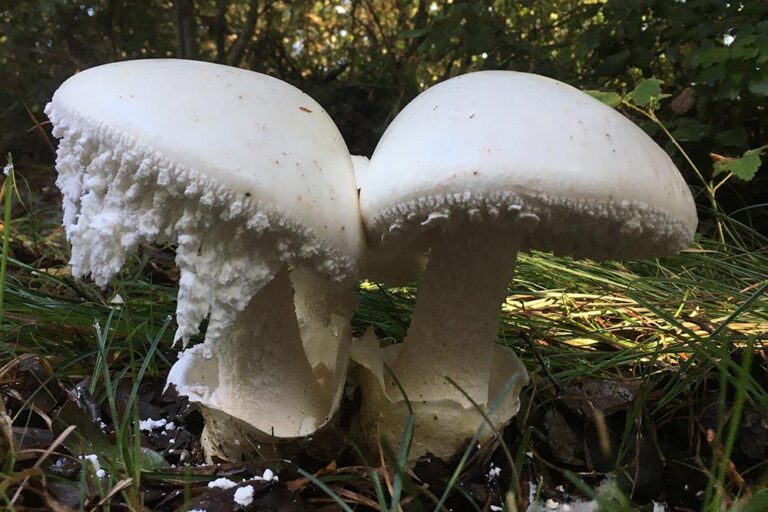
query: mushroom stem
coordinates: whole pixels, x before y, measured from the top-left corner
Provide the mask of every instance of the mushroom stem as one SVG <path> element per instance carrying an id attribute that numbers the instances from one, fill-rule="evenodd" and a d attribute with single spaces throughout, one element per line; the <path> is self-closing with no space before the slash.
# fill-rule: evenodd
<path id="1" fill-rule="evenodd" d="M 493 350 L 498 330 L 500 309 L 506 295 L 508 284 L 513 279 L 518 241 L 493 230 L 478 228 L 469 224 L 456 231 L 435 234 L 426 269 L 422 277 L 410 327 L 402 348 L 391 367 L 410 399 L 415 401 L 452 400 L 470 408 L 472 403 L 444 377 L 449 377 L 479 405 L 488 404 L 489 383 L 493 361 Z M 393 398 L 399 395 L 397 388 L 389 387 L 388 394 Z"/>
<path id="2" fill-rule="evenodd" d="M 303 347 L 294 307 L 293 291 L 287 270 L 283 268 L 249 303 L 245 310 L 237 317 L 230 339 L 216 344 L 213 348 L 218 358 L 219 374 L 219 386 L 213 398 L 222 397 L 230 402 L 227 412 L 247 422 L 260 430 L 281 437 L 297 436 L 313 431 L 327 416 L 333 396 L 319 386 Z"/>
<path id="3" fill-rule="evenodd" d="M 230 327 L 213 341 L 207 341 L 185 351 L 171 370 L 168 381 L 176 385 L 179 393 L 202 405 L 216 421 L 207 424 L 207 455 L 218 454 L 228 458 L 238 458 L 240 452 L 246 450 L 245 436 L 233 433 L 235 424 L 248 435 L 263 442 L 307 435 L 326 423 L 338 405 L 337 376 L 346 368 L 333 368 L 339 357 L 346 357 L 348 330 L 333 330 L 337 337 L 329 335 L 312 341 L 316 351 L 323 352 L 328 361 L 310 361 L 302 338 L 294 304 L 294 286 L 296 290 L 297 300 L 314 289 L 305 285 L 293 286 L 286 268 L 282 268 L 249 302 L 245 310 L 237 314 Z M 328 314 L 327 324 L 349 324 L 354 299 L 348 307 L 340 307 L 337 319 Z M 323 310 L 319 310 L 310 320 L 313 325 L 322 329 Z M 211 323 L 217 321 L 218 311 L 212 310 Z M 316 284 L 323 281 L 319 276 L 312 276 Z M 301 283 L 305 283 L 310 279 L 305 276 Z M 341 291 L 330 298 L 343 295 Z M 334 308 L 326 305 L 328 311 Z"/>

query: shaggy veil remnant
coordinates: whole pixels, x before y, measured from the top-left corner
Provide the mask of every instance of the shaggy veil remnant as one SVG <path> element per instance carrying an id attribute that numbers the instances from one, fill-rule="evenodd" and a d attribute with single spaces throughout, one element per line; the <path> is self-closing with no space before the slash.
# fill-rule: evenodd
<path id="1" fill-rule="evenodd" d="M 105 126 L 50 103 L 46 110 L 54 125 L 54 136 L 61 138 L 57 154 L 58 186 L 63 194 L 64 226 L 72 247 L 71 263 L 73 275 L 90 275 L 98 285 L 105 286 L 140 245 L 151 243 L 177 243 L 177 260 L 180 270 L 176 339 L 186 341 L 197 332 L 201 322 L 209 313 L 216 312 L 208 328 L 207 338 L 214 342 L 230 326 L 234 318 L 284 262 L 304 260 L 333 277 L 342 279 L 354 273 L 354 261 L 319 241 L 310 230 L 290 221 L 290 216 L 219 185 L 214 180 L 181 167 L 146 146 L 132 140 Z M 268 239 L 276 249 L 272 255 L 253 250 L 254 240 Z"/>

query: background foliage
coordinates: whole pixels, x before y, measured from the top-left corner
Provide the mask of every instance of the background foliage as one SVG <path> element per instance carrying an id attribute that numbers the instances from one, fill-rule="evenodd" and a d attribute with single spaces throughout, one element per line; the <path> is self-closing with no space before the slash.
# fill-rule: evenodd
<path id="1" fill-rule="evenodd" d="M 155 57 L 183 57 L 219 62 L 263 72 L 290 81 L 316 98 L 336 120 L 353 153 L 370 155 L 381 133 L 398 111 L 422 89 L 451 76 L 479 69 L 509 69 L 544 74 L 585 89 L 630 90 L 643 76 L 663 79 L 663 91 L 672 95 L 659 114 L 702 170 L 711 170 L 710 152 L 734 157 L 768 142 L 766 102 L 768 95 L 768 2 L 730 2 L 718 0 L 525 0 L 521 1 L 331 0 L 268 1 L 264 0 L 6 0 L 0 11 L 0 126 L 2 154 L 14 150 L 19 168 L 33 164 L 50 168 L 52 149 L 34 126 L 45 120 L 41 110 L 61 81 L 87 67 L 118 60 Z M 735 181 L 718 196 L 728 212 L 759 204 L 768 189 L 766 175 L 747 185 Z M 765 231 L 768 221 L 755 207 L 740 212 L 743 218 Z M 654 135 L 657 128 L 646 122 L 644 126 Z M 680 167 L 689 179 L 689 170 L 681 162 Z"/>

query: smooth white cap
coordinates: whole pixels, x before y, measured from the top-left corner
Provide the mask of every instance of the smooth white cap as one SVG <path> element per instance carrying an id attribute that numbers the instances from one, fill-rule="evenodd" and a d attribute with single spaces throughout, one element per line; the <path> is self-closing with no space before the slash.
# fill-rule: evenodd
<path id="1" fill-rule="evenodd" d="M 627 259 L 658 256 L 679 251 L 690 243 L 697 224 L 695 205 L 687 185 L 668 155 L 648 136 L 626 117 L 573 87 L 542 76 L 508 71 L 486 71 L 462 75 L 430 88 L 407 105 L 386 130 L 364 173 L 358 173 L 361 210 L 371 244 L 389 244 L 388 237 L 415 236 L 435 226 L 446 229 L 462 221 L 506 223 L 518 235 L 523 249 L 534 248 L 582 257 Z"/>
<path id="2" fill-rule="evenodd" d="M 205 62 L 157 59 L 120 62 L 88 69 L 70 78 L 57 90 L 47 111 L 55 121 L 66 122 L 75 117 L 81 121 L 107 127 L 121 136 L 147 146 L 176 165 L 189 170 L 284 215 L 287 223 L 301 226 L 342 254 L 357 260 L 363 247 L 355 182 L 349 152 L 336 126 L 319 104 L 298 89 L 280 80 L 254 72 Z"/>

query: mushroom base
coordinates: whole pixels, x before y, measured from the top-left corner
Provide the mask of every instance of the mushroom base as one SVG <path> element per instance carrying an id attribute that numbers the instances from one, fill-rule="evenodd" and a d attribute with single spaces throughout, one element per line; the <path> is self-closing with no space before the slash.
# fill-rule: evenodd
<path id="1" fill-rule="evenodd" d="M 171 370 L 167 382 L 176 385 L 178 392 L 200 406 L 206 420 L 203 446 L 207 459 L 243 460 L 248 457 L 285 455 L 305 448 L 303 438 L 318 437 L 318 432 L 327 426 L 338 411 L 346 374 L 350 333 L 350 320 L 355 304 L 353 289 L 344 287 L 302 267 L 289 273 L 284 269 L 253 298 L 246 309 L 236 317 L 232 327 L 214 343 L 204 342 L 185 351 Z"/>
<path id="2" fill-rule="evenodd" d="M 501 430 L 520 409 L 520 390 L 529 382 L 526 369 L 511 349 L 497 344 L 493 352 L 493 363 L 489 387 L 490 406 L 480 406 L 493 425 L 489 425 L 481 413 L 473 407 L 466 408 L 454 400 L 410 401 L 414 416 L 414 433 L 408 457 L 408 461 L 414 461 L 428 453 L 446 460 L 459 453 L 479 430 L 478 443 L 485 444 Z M 381 348 L 372 333 L 367 333 L 364 337 L 352 344 L 351 357 L 355 364 L 357 378 L 363 399 L 360 410 L 353 424 L 351 435 L 366 455 L 377 459 L 379 445 L 385 442 L 396 450 L 400 444 L 409 413 L 408 405 L 402 397 L 388 394 L 385 388 L 385 365 L 391 365 L 403 345 L 397 345 Z"/>
<path id="3" fill-rule="evenodd" d="M 218 460 L 225 460 L 233 462 L 242 462 L 260 460 L 292 458 L 301 455 L 309 455 L 319 460 L 335 459 L 346 446 L 347 431 L 341 427 L 344 414 L 339 410 L 334 411 L 334 415 L 317 430 L 308 435 L 288 438 L 275 437 L 256 428 L 252 425 L 217 409 L 206 407 L 201 407 L 205 425 L 201 437 L 201 442 L 206 462 L 210 464 Z"/>

